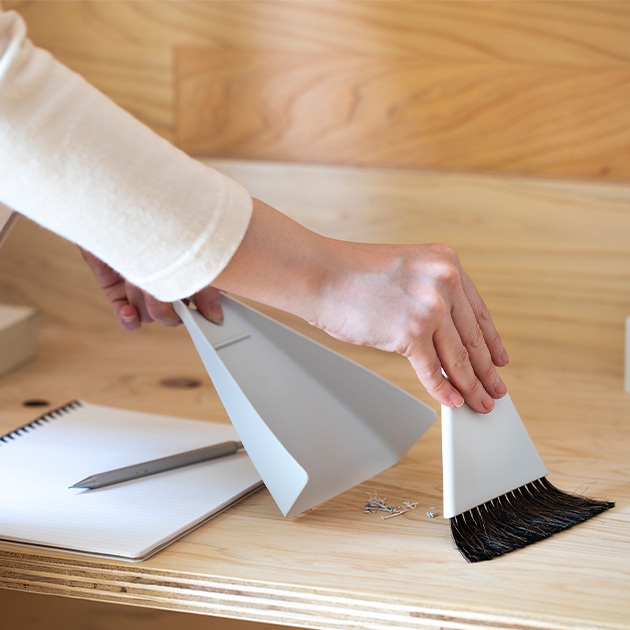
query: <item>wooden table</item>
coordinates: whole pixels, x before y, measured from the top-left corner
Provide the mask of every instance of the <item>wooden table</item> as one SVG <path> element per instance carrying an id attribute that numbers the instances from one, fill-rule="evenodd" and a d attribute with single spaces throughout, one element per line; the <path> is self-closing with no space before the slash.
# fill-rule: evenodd
<path id="1" fill-rule="evenodd" d="M 630 187 L 467 176 L 221 162 L 217 166 L 241 180 L 255 194 L 321 232 L 345 238 L 387 241 L 445 241 L 454 245 L 492 310 L 513 362 L 501 373 L 556 486 L 617 502 L 617 508 L 574 529 L 492 562 L 468 565 L 452 546 L 447 522 L 426 512 L 441 512 L 442 484 L 439 422 L 434 426 L 398 465 L 294 520 L 285 520 L 264 489 L 145 562 L 132 564 L 0 544 L 0 584 L 6 588 L 312 628 L 630 628 L 630 395 L 623 392 L 623 327 L 630 310 Z M 41 352 L 37 361 L 3 378 L 0 389 L 0 431 L 10 430 L 46 410 L 23 407 L 23 400 L 44 399 L 53 407 L 73 399 L 200 419 L 228 420 L 184 330 L 150 327 L 131 334 L 118 329 L 73 246 L 22 220 L 0 254 L 0 301 L 34 304 L 41 310 Z M 343 345 L 282 314 L 277 317 L 385 376 L 432 405 L 403 357 Z M 419 508 L 387 521 L 362 511 L 370 495 L 418 502 Z"/>

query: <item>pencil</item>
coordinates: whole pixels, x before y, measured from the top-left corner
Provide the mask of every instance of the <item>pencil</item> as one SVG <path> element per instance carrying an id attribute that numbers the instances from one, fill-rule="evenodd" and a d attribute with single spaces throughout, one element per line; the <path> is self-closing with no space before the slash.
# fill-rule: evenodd
<path id="1" fill-rule="evenodd" d="M 74 484 L 69 488 L 95 489 L 179 468 L 206 461 L 231 455 L 243 448 L 242 442 L 228 441 L 221 443 L 144 462 L 92 475 Z"/>

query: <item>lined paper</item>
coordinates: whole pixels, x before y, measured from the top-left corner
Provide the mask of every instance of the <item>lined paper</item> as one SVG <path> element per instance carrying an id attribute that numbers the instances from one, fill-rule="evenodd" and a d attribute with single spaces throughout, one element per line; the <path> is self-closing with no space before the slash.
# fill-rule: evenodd
<path id="1" fill-rule="evenodd" d="M 0 443 L 0 539 L 9 541 L 133 560 L 142 559 L 262 485 L 260 478 L 245 452 L 98 489 L 88 490 L 68 488 L 89 475 L 238 438 L 232 425 L 196 421 L 118 409 L 83 402 L 60 414 Z"/>

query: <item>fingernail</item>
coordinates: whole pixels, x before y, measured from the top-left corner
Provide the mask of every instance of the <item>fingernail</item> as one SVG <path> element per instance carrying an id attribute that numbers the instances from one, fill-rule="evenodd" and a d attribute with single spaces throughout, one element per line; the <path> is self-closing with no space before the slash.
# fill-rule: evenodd
<path id="1" fill-rule="evenodd" d="M 502 398 L 507 392 L 507 388 L 503 381 L 499 378 L 498 378 L 494 388 L 496 398 Z"/>
<path id="2" fill-rule="evenodd" d="M 138 324 L 140 320 L 136 312 L 126 314 L 121 311 L 120 316 L 121 323 L 124 325 L 133 325 Z"/>
<path id="3" fill-rule="evenodd" d="M 139 319 L 136 315 L 124 315 L 120 314 L 120 325 L 126 330 L 134 330 L 140 327 L 141 323 Z"/>
<path id="4" fill-rule="evenodd" d="M 486 394 L 481 398 L 481 403 L 483 407 L 487 412 L 492 411 L 495 405 L 494 400 L 487 394 Z"/>
<path id="5" fill-rule="evenodd" d="M 219 305 L 211 307 L 211 321 L 216 324 L 222 324 L 224 321 L 224 315 L 221 307 L 222 306 Z"/>
<path id="6" fill-rule="evenodd" d="M 454 392 L 449 395 L 449 401 L 452 407 L 457 408 L 461 407 L 464 403 L 464 400 L 462 396 L 458 392 Z"/>
<path id="7" fill-rule="evenodd" d="M 500 358 L 502 362 L 503 367 L 504 366 L 508 365 L 509 361 L 509 357 L 505 348 L 502 348 L 501 352 L 500 353 Z"/>

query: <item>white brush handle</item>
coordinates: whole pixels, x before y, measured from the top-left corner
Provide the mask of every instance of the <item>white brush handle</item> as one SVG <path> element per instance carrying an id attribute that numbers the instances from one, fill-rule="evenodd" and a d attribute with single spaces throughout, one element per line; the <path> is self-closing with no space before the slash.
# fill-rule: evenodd
<path id="1" fill-rule="evenodd" d="M 487 414 L 479 414 L 466 405 L 456 409 L 441 406 L 444 500 L 444 518 L 450 518 L 546 475 L 547 471 L 531 440 L 508 394 L 501 399 L 496 401 L 494 410 Z"/>

